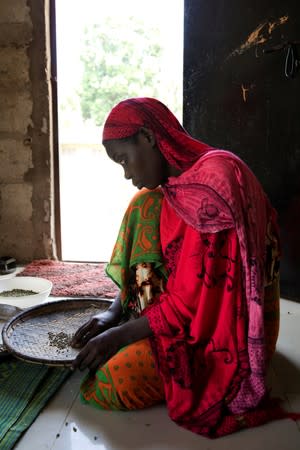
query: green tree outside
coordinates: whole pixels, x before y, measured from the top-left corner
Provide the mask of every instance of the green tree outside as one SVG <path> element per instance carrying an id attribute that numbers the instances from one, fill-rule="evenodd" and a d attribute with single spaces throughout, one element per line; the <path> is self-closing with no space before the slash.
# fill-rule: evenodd
<path id="1" fill-rule="evenodd" d="M 114 105 L 123 99 L 130 97 L 143 96 L 159 97 L 159 93 L 162 89 L 161 72 L 161 59 L 163 55 L 159 30 L 147 27 L 132 17 L 127 23 L 121 23 L 109 18 L 102 24 L 96 24 L 84 30 L 84 50 L 81 57 L 83 65 L 83 75 L 79 93 L 82 115 L 84 119 L 91 119 L 98 126 L 102 125 L 107 114 Z"/>

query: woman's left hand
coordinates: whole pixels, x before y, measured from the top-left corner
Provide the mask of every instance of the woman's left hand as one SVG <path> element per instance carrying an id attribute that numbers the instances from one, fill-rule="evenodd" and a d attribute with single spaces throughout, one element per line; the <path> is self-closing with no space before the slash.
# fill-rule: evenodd
<path id="1" fill-rule="evenodd" d="M 121 331 L 119 327 L 115 327 L 104 332 L 90 339 L 88 342 L 79 353 L 76 358 L 72 364 L 72 370 L 78 369 L 82 371 L 87 368 L 91 371 L 95 371 L 98 367 L 104 365 L 111 357 L 115 355 L 122 346 L 121 339 Z"/>
<path id="2" fill-rule="evenodd" d="M 124 324 L 111 328 L 96 336 L 90 339 L 77 356 L 72 365 L 72 369 L 84 370 L 87 368 L 91 371 L 97 370 L 99 366 L 102 366 L 123 347 L 139 340 L 143 339 L 152 335 L 152 331 L 149 325 L 148 318 L 144 316 L 137 319 L 129 321 Z"/>

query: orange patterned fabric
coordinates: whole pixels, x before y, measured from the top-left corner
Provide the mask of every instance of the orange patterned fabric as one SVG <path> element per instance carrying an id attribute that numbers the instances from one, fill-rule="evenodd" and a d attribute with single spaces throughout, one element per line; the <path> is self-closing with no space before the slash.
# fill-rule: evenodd
<path id="1" fill-rule="evenodd" d="M 157 372 L 149 340 L 144 339 L 122 349 L 92 376 L 90 375 L 86 377 L 81 386 L 81 399 L 83 403 L 88 403 L 97 408 L 115 410 L 127 410 L 140 409 L 154 405 L 164 400 L 164 393 L 163 384 L 161 379 Z"/>

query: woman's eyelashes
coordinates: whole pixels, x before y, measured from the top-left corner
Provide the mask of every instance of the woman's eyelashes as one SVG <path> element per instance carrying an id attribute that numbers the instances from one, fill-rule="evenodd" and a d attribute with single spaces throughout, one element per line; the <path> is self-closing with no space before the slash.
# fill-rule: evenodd
<path id="1" fill-rule="evenodd" d="M 121 156 L 117 158 L 116 161 L 116 162 L 122 166 L 125 166 L 127 162 L 126 158 L 122 156 Z"/>

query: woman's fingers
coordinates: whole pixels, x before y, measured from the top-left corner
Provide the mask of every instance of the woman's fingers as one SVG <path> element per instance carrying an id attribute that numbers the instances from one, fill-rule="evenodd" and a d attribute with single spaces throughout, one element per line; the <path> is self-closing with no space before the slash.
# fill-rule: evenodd
<path id="1" fill-rule="evenodd" d="M 83 358 L 83 357 L 82 350 L 73 361 L 72 364 L 71 369 L 73 370 L 77 370 L 75 369 L 79 368 L 79 366 Z"/>
<path id="2" fill-rule="evenodd" d="M 83 340 L 88 340 L 88 342 L 79 353 L 73 362 L 72 367 L 73 370 L 78 369 L 82 371 L 87 368 L 91 371 L 95 371 L 100 366 L 106 363 L 119 349 L 119 345 L 114 332 L 110 330 L 105 332 L 102 334 L 93 337 L 93 333 L 95 333 L 95 329 L 92 328 L 83 338 Z"/>
<path id="3" fill-rule="evenodd" d="M 81 363 L 79 367 L 80 370 L 84 370 L 88 368 L 91 373 L 96 372 L 96 371 L 99 367 L 104 365 L 108 360 L 110 357 L 106 355 L 100 353 L 94 354 L 96 353 L 90 352 Z"/>
<path id="4" fill-rule="evenodd" d="M 98 368 L 104 364 L 101 360 L 102 360 L 101 355 L 98 356 L 100 357 L 98 357 L 92 361 L 90 365 L 88 366 L 89 370 L 89 371 L 93 373 L 97 371 Z"/>
<path id="5" fill-rule="evenodd" d="M 90 366 L 95 359 L 95 356 L 93 352 L 90 352 L 85 355 L 85 356 L 81 361 L 78 367 L 80 371 L 83 371 Z"/>
<path id="6" fill-rule="evenodd" d="M 84 370 L 87 366 L 87 364 L 91 362 L 93 358 L 94 357 L 90 354 L 92 353 L 88 347 L 86 345 L 79 353 L 75 359 L 72 364 L 72 369 L 74 370 L 78 368 L 80 370 Z"/>
<path id="7" fill-rule="evenodd" d="M 86 323 L 79 328 L 78 329 L 75 334 L 74 337 L 74 338 L 78 338 L 77 339 L 84 335 L 90 327 L 91 323 L 91 321 L 90 321 Z"/>
<path id="8" fill-rule="evenodd" d="M 105 327 L 103 323 L 96 317 L 94 317 L 94 318 L 79 328 L 75 334 L 72 340 L 71 345 L 74 347 L 81 347 L 87 343 L 92 337 L 94 337 L 99 334 L 105 330 Z"/>
<path id="9" fill-rule="evenodd" d="M 79 342 L 78 342 L 80 346 L 82 346 L 86 344 L 89 340 L 99 334 L 100 331 L 99 330 L 97 327 L 92 327 L 94 328 L 86 329 L 88 330 L 84 333 L 86 334 L 82 334 Z"/>
<path id="10" fill-rule="evenodd" d="M 90 321 L 89 321 L 78 329 L 74 335 L 72 339 L 71 344 L 73 346 L 77 346 L 81 341 L 83 336 L 87 333 L 90 326 Z"/>
<path id="11" fill-rule="evenodd" d="M 93 320 L 91 320 L 78 329 L 73 338 L 71 344 L 74 347 L 81 347 L 87 343 L 90 339 L 100 333 L 101 331 L 97 321 Z"/>
<path id="12" fill-rule="evenodd" d="M 73 362 L 72 365 L 72 370 L 79 369 L 81 372 L 88 368 L 91 372 L 95 372 L 98 368 L 98 367 L 103 365 L 109 358 L 109 356 L 103 354 L 98 350 L 92 347 L 88 343 L 88 345 L 84 347 Z"/>

